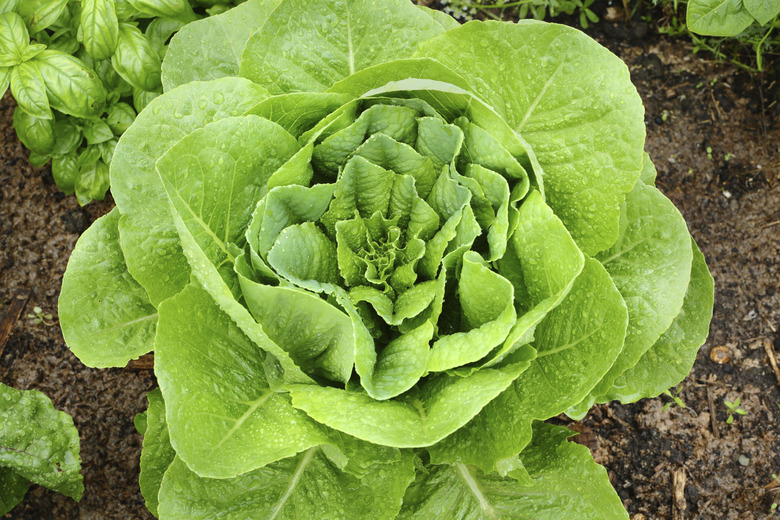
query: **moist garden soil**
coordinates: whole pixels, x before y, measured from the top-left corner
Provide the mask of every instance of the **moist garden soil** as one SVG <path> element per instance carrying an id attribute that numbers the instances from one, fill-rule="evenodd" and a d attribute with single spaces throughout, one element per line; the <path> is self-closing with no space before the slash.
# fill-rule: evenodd
<path id="1" fill-rule="evenodd" d="M 575 423 L 561 416 L 557 421 L 581 433 L 575 440 L 590 447 L 597 462 L 604 465 L 632 520 L 712 519 L 723 520 L 780 519 L 780 511 L 773 515 L 772 504 L 780 499 L 780 456 L 780 375 L 774 372 L 769 358 L 780 350 L 780 88 L 776 75 L 753 75 L 733 65 L 719 63 L 704 54 L 692 54 L 692 45 L 684 40 L 665 38 L 644 22 L 599 22 L 590 33 L 626 61 L 646 108 L 647 148 L 658 169 L 657 185 L 680 209 L 704 254 L 715 280 L 715 309 L 708 342 L 702 347 L 691 374 L 679 387 L 684 409 L 665 396 L 626 405 L 616 403 L 595 406 L 583 420 Z M 150 519 L 137 483 L 142 439 L 133 426 L 133 416 L 146 408 L 145 393 L 157 386 L 152 370 L 136 367 L 97 370 L 84 367 L 66 348 L 58 324 L 35 323 L 26 317 L 37 305 L 56 319 L 57 299 L 67 260 L 81 232 L 114 205 L 109 195 L 106 201 L 79 207 L 74 196 L 64 196 L 53 183 L 50 167 L 33 168 L 11 125 L 15 101 L 7 92 L 0 102 L 0 317 L 18 297 L 28 302 L 0 353 L 0 382 L 21 389 L 37 389 L 51 397 L 56 407 L 71 414 L 80 433 L 85 493 L 79 503 L 38 486 L 32 486 L 25 500 L 4 518 L 40 520 Z M 731 424 L 725 400 L 739 401 L 744 414 L 734 413 Z"/>

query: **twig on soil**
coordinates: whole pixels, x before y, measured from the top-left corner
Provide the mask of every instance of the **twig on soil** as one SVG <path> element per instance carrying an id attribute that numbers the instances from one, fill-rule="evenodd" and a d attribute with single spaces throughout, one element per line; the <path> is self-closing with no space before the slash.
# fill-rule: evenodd
<path id="1" fill-rule="evenodd" d="M 686 484 L 686 475 L 685 468 L 683 467 L 674 471 L 673 476 L 673 495 L 674 499 L 673 518 L 675 520 L 684 520 L 687 509 L 687 504 L 684 493 Z"/>
<path id="2" fill-rule="evenodd" d="M 154 353 L 149 353 L 144 355 L 137 359 L 132 360 L 128 363 L 127 368 L 132 371 L 153 370 L 154 368 Z"/>
<path id="3" fill-rule="evenodd" d="M 711 389 L 709 386 L 706 386 L 707 398 L 710 411 L 711 424 L 713 432 L 713 434 L 716 439 L 720 439 L 720 434 L 717 422 L 716 415 L 717 414 Z"/>
<path id="4" fill-rule="evenodd" d="M 775 225 L 780 224 L 780 220 L 779 220 L 768 223 L 762 226 L 761 229 L 764 229 Z"/>
<path id="5" fill-rule="evenodd" d="M 777 359 L 772 343 L 767 338 L 763 338 L 762 342 L 771 366 L 775 374 L 779 387 L 780 385 L 780 368 L 778 365 Z"/>
<path id="6" fill-rule="evenodd" d="M 1 356 L 6 343 L 10 337 L 13 327 L 18 320 L 26 304 L 30 294 L 28 290 L 16 290 L 12 300 L 0 321 L 0 354 Z"/>

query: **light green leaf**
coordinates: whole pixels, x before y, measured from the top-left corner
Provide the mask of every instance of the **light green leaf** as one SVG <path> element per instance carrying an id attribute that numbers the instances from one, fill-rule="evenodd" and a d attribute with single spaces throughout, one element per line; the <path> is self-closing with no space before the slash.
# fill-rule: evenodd
<path id="1" fill-rule="evenodd" d="M 497 520 L 522 519 L 545 520 L 627 520 L 628 516 L 610 482 L 606 470 L 594 462 L 587 448 L 565 440 L 572 432 L 562 427 L 537 423 L 534 428 L 533 442 L 520 456 L 531 480 L 521 482 L 510 476 L 502 477 L 494 473 L 485 473 L 476 468 L 462 464 L 426 466 L 425 471 L 418 471 L 417 478 L 406 494 L 399 520 L 441 518 L 441 511 L 447 511 L 449 517 L 465 520 Z"/>
<path id="2" fill-rule="evenodd" d="M 223 14 L 209 17 L 187 24 L 172 39 L 162 65 L 162 83 L 166 92 L 178 86 L 193 81 L 202 81 L 238 75 L 241 52 L 250 36 L 264 23 L 268 16 L 281 0 L 249 0 Z"/>
<path id="3" fill-rule="evenodd" d="M 83 38 L 83 43 L 86 51 L 94 60 L 106 60 L 112 56 L 117 46 L 119 37 L 119 26 L 113 0 L 83 0 L 81 12 L 81 31 Z"/>
<path id="4" fill-rule="evenodd" d="M 101 160 L 97 160 L 81 167 L 80 176 L 75 186 L 75 191 L 77 200 L 82 207 L 93 200 L 103 200 L 108 189 L 110 181 L 108 164 Z M 93 148 L 100 154 L 99 147 Z"/>
<path id="5" fill-rule="evenodd" d="M 0 93 L 4 94 L 8 89 L 10 85 L 10 78 L 12 67 L 0 67 Z"/>
<path id="6" fill-rule="evenodd" d="M 531 145 L 542 169 L 534 174 L 543 176 L 547 202 L 562 220 L 584 252 L 594 254 L 609 247 L 617 238 L 620 204 L 640 174 L 645 133 L 642 102 L 631 82 L 627 68 L 621 60 L 577 30 L 559 25 L 522 20 L 519 24 L 504 24 L 496 22 L 471 22 L 421 44 L 415 56 L 435 58 L 473 83 L 475 91 L 518 133 Z"/>
<path id="7" fill-rule="evenodd" d="M 293 0 L 281 4 L 268 18 L 261 28 L 250 37 L 244 49 L 240 64 L 240 74 L 266 87 L 273 95 L 301 91 L 317 92 L 324 91 L 338 81 L 367 67 L 392 60 L 411 57 L 418 43 L 443 32 L 443 28 L 429 16 L 410 3 L 400 0 L 378 2 L 371 0 Z"/>
<path id="8" fill-rule="evenodd" d="M 56 184 L 65 194 L 69 195 L 74 193 L 76 184 L 80 176 L 80 172 L 76 153 L 74 151 L 63 155 L 57 156 L 52 158 L 52 173 Z"/>
<path id="9" fill-rule="evenodd" d="M 245 336 L 229 316 L 223 313 L 207 292 L 195 285 L 190 285 L 177 295 L 161 304 L 155 352 L 155 371 L 166 405 L 166 414 L 171 441 L 178 455 L 199 475 L 220 478 L 227 478 L 239 475 L 328 441 L 324 428 L 290 405 L 289 396 L 270 389 L 264 370 L 266 354 L 259 346 Z"/>
<path id="10" fill-rule="evenodd" d="M 743 0 L 744 7 L 753 18 L 761 25 L 765 25 L 774 18 L 780 15 L 780 4 L 774 0 Z"/>
<path id="11" fill-rule="evenodd" d="M 82 496 L 84 489 L 80 472 L 79 437 L 70 415 L 55 409 L 50 399 L 40 392 L 34 390 L 22 391 L 0 384 L 0 423 L 3 427 L 0 431 L 0 467 L 7 468 L 28 480 L 73 498 L 78 501 Z"/>
<path id="12" fill-rule="evenodd" d="M 140 458 L 140 466 L 139 485 L 147 507 L 154 516 L 158 516 L 158 495 L 164 475 L 176 456 L 174 449 L 171 445 L 165 417 L 165 405 L 159 388 L 148 393 L 147 398 L 149 403 L 146 415 L 146 425 L 143 434 L 143 447 Z"/>
<path id="13" fill-rule="evenodd" d="M 123 215 L 120 225 L 120 235 L 129 271 L 146 290 L 152 303 L 156 304 L 178 292 L 189 282 L 190 271 L 180 245 L 174 224 L 169 213 L 169 204 L 165 189 L 155 169 L 155 162 L 176 142 L 196 129 L 223 118 L 240 115 L 266 97 L 263 89 L 239 78 L 227 78 L 208 83 L 194 82 L 153 100 L 147 109 L 139 114 L 134 124 L 125 132 L 117 145 L 111 166 L 111 179 L 112 193 Z"/>
<path id="14" fill-rule="evenodd" d="M 30 44 L 30 40 L 28 31 L 22 18 L 15 12 L 3 12 L 0 16 L 0 54 L 5 54 L 16 57 L 20 60 L 25 48 Z"/>
<path id="15" fill-rule="evenodd" d="M 51 107 L 68 115 L 85 118 L 93 117 L 103 112 L 106 98 L 106 91 L 101 81 L 91 69 L 87 68 L 82 61 L 61 51 L 45 50 L 29 62 L 36 64 L 46 85 L 47 95 Z"/>
<path id="16" fill-rule="evenodd" d="M 47 28 L 56 21 L 67 7 L 68 0 L 24 0 L 19 2 L 18 8 L 18 12 L 24 20 L 33 35 Z"/>
<path id="17" fill-rule="evenodd" d="M 10 80 L 11 93 L 17 101 L 19 107 L 31 116 L 41 119 L 53 119 L 46 92 L 46 86 L 37 66 L 35 62 L 29 61 L 20 64 L 12 68 Z"/>
<path id="18" fill-rule="evenodd" d="M 273 96 L 263 101 L 247 113 L 263 117 L 275 122 L 280 125 L 297 138 L 313 127 L 321 120 L 350 100 L 350 96 L 334 93 L 293 93 L 284 95 Z"/>
<path id="19" fill-rule="evenodd" d="M 743 0 L 690 0 L 687 5 L 686 18 L 687 27 L 692 32 L 699 34 L 711 36 L 736 36 L 752 24 L 753 18 L 743 4 Z"/>
<path id="20" fill-rule="evenodd" d="M 194 14 L 188 0 L 127 0 L 129 4 L 145 17 L 163 17 L 180 19 L 184 21 L 192 21 L 197 18 Z"/>
<path id="21" fill-rule="evenodd" d="M 430 16 L 446 30 L 452 29 L 457 27 L 460 25 L 458 21 L 451 16 L 441 11 L 420 5 L 417 7 Z"/>
<path id="22" fill-rule="evenodd" d="M 0 0 L 0 14 L 8 12 L 16 11 L 19 0 Z"/>
<path id="23" fill-rule="evenodd" d="M 606 267 L 628 307 L 629 323 L 624 348 L 614 365 L 593 391 L 593 395 L 601 402 L 606 402 L 606 394 L 618 376 L 636 364 L 640 357 L 654 344 L 680 311 L 690 279 L 692 256 L 690 237 L 684 219 L 670 201 L 654 187 L 639 182 L 627 198 L 621 216 L 621 232 L 614 246 L 600 254 L 597 258 Z"/>
<path id="24" fill-rule="evenodd" d="M 503 342 L 516 320 L 514 301 L 514 291 L 511 283 L 504 277 L 492 271 L 484 264 L 478 253 L 470 251 L 463 256 L 463 265 L 458 287 L 458 296 L 462 312 L 462 326 L 468 331 L 449 334 L 440 334 L 431 349 L 427 370 L 433 372 L 447 370 L 478 361 Z"/>
<path id="25" fill-rule="evenodd" d="M 244 298 L 250 311 L 257 321 L 273 341 L 288 352 L 293 360 L 307 373 L 323 376 L 330 380 L 346 383 L 352 375 L 355 353 L 352 322 L 344 312 L 310 292 L 288 287 L 262 285 L 251 281 L 244 277 L 239 277 Z"/>
<path id="26" fill-rule="evenodd" d="M 161 59 L 146 36 L 134 25 L 120 22 L 117 42 L 114 54 L 111 57 L 111 63 L 118 74 L 126 81 L 137 89 L 148 91 L 157 91 L 161 86 Z"/>
<path id="27" fill-rule="evenodd" d="M 657 174 L 656 169 L 649 155 L 650 154 L 645 153 L 644 155 L 642 172 L 640 177 L 641 181 L 650 186 L 654 186 Z"/>
<path id="28" fill-rule="evenodd" d="M 282 460 L 233 479 L 219 480 L 199 478 L 177 459 L 166 474 L 160 491 L 162 519 L 170 520 L 205 520 L 217 517 L 227 520 L 273 519 L 280 520 L 314 519 L 331 520 L 393 520 L 400 509 L 404 491 L 415 476 L 411 453 L 361 442 L 345 438 L 344 454 L 350 458 L 350 465 L 341 470 L 328 456 L 325 448 L 314 447 L 294 457 Z M 353 459 L 360 459 L 359 472 L 352 467 Z"/>
<path id="29" fill-rule="evenodd" d="M 299 149 L 297 141 L 277 124 L 255 116 L 225 118 L 208 124 L 184 137 L 157 160 L 156 168 L 164 185 L 173 209 L 186 225 L 198 244 L 232 289 L 236 287 L 232 264 L 235 259 L 228 249 L 229 243 L 243 244 L 245 232 L 257 203 L 267 189 L 265 184 L 269 177 Z"/>
<path id="30" fill-rule="evenodd" d="M 443 375 L 428 379 L 418 387 L 397 399 L 378 401 L 361 392 L 352 392 L 336 388 L 311 385 L 294 384 L 288 386 L 293 400 L 293 406 L 302 409 L 316 421 L 364 440 L 388 446 L 403 447 L 429 446 L 447 436 L 467 422 L 500 393 L 528 366 L 527 362 L 520 362 L 509 367 L 498 369 L 482 369 L 467 377 Z"/>
<path id="31" fill-rule="evenodd" d="M 23 500 L 29 487 L 29 483 L 28 479 L 5 467 L 0 467 L 0 515 L 4 515 L 11 510 Z"/>
<path id="32" fill-rule="evenodd" d="M 115 136 L 120 136 L 128 129 L 135 119 L 136 113 L 133 107 L 123 102 L 119 102 L 108 108 L 105 121 Z"/>
<path id="33" fill-rule="evenodd" d="M 690 283 L 687 290 L 682 308 L 670 326 L 658 340 L 639 360 L 636 365 L 629 369 L 616 379 L 605 399 L 620 399 L 623 403 L 633 402 L 644 397 L 654 397 L 679 383 L 690 373 L 699 348 L 707 338 L 712 312 L 714 283 L 703 256 L 693 240 L 693 260 Z"/>
<path id="34" fill-rule="evenodd" d="M 488 472 L 498 470 L 525 447 L 531 436 L 531 424 L 533 419 L 545 420 L 559 414 L 584 397 L 607 371 L 622 348 L 628 318 L 625 304 L 605 269 L 595 260 L 587 259 L 582 272 L 576 279 L 566 298 L 537 325 L 533 345 L 537 352 L 529 368 L 505 391 L 489 404 L 467 425 L 429 449 L 433 463 L 460 463 L 476 465 Z"/>
<path id="35" fill-rule="evenodd" d="M 13 119 L 13 125 L 19 139 L 28 149 L 35 153 L 46 155 L 51 153 L 54 147 L 55 141 L 55 137 L 54 130 L 51 119 L 42 119 L 30 115 L 19 107 L 14 110 Z"/>
<path id="36" fill-rule="evenodd" d="M 125 366 L 128 361 L 152 350 L 157 320 L 157 311 L 150 303 L 144 290 L 127 271 L 122 251 L 119 245 L 119 234 L 117 228 L 121 213 L 116 208 L 107 215 L 97 220 L 80 238 L 72 255 L 63 279 L 58 311 L 64 337 L 69 347 L 82 362 L 92 367 Z"/>
<path id="37" fill-rule="evenodd" d="M 85 122 L 83 129 L 83 133 L 88 145 L 93 145 L 102 143 L 110 140 L 114 138 L 114 134 L 106 121 L 102 119 L 95 118 Z"/>

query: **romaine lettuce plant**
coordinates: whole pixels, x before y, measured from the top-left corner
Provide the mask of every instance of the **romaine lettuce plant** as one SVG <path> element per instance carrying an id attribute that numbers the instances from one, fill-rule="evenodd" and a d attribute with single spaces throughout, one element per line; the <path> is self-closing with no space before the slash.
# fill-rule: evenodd
<path id="1" fill-rule="evenodd" d="M 119 140 L 110 170 L 116 207 L 80 238 L 64 277 L 59 312 L 65 338 L 75 355 L 90 366 L 118 366 L 153 349 L 160 392 L 152 393 L 146 420 L 141 485 L 150 510 L 162 518 L 460 518 L 611 519 L 628 518 L 605 473 L 583 448 L 565 441 L 569 431 L 540 422 L 564 412 L 582 417 L 593 403 L 656 396 L 685 377 L 707 333 L 713 303 L 713 281 L 679 211 L 653 186 L 655 171 L 644 147 L 643 107 L 623 62 L 574 28 L 538 22 L 457 24 L 444 15 L 398 0 L 252 0 L 219 16 L 189 24 L 174 37 L 162 67 L 163 95 L 153 100 Z"/>
<path id="2" fill-rule="evenodd" d="M 79 501 L 84 491 L 79 452 L 79 437 L 70 415 L 55 409 L 50 399 L 40 392 L 34 390 L 20 391 L 0 383 L 0 515 L 4 515 L 22 501 L 31 482 L 44 486 Z"/>
<path id="3" fill-rule="evenodd" d="M 0 95 L 10 87 L 18 106 L 14 113 L 14 127 L 21 142 L 31 151 L 30 162 L 35 166 L 42 166 L 51 160 L 54 181 L 66 194 L 75 194 L 80 205 L 103 199 L 109 187 L 109 167 L 118 138 L 150 100 L 161 93 L 160 69 L 170 36 L 185 24 L 206 14 L 220 12 L 234 4 L 233 0 L 193 0 L 196 12 L 188 0 L 0 0 Z"/>

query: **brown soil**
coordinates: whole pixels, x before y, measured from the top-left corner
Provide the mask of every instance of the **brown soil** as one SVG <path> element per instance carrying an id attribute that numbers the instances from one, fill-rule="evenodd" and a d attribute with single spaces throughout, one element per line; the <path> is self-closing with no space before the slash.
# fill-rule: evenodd
<path id="1" fill-rule="evenodd" d="M 657 185 L 680 209 L 708 261 L 717 286 L 711 334 L 680 394 L 687 407 L 662 408 L 669 398 L 647 399 L 631 405 L 599 405 L 580 423 L 565 422 L 582 433 L 577 439 L 592 448 L 596 460 L 605 466 L 632 519 L 760 520 L 780 517 L 771 513 L 772 502 L 780 502 L 780 485 L 771 475 L 780 473 L 780 384 L 769 363 L 769 351 L 780 351 L 780 141 L 778 86 L 771 77 L 752 77 L 738 68 L 709 61 L 683 41 L 663 38 L 637 24 L 627 27 L 603 22 L 596 26 L 594 35 L 626 61 L 646 106 L 647 148 L 659 171 Z M 0 356 L 0 381 L 20 389 L 37 388 L 51 397 L 57 407 L 71 413 L 80 432 L 85 485 L 84 499 L 79 503 L 34 485 L 22 504 L 5 517 L 19 519 L 150 519 L 137 485 L 141 437 L 133 430 L 133 416 L 145 408 L 145 393 L 156 386 L 152 372 L 127 369 L 95 370 L 84 367 L 67 349 L 57 326 L 36 325 L 22 316 Z M 56 316 L 56 301 L 67 259 L 81 231 L 113 205 L 108 201 L 79 208 L 74 197 L 66 197 L 54 186 L 49 168 L 32 169 L 11 125 L 14 102 L 7 93 L 0 104 L 0 313 L 11 301 L 17 288 L 30 293 L 25 315 L 36 305 Z M 728 425 L 725 401 L 739 398 L 745 412 Z M 710 357 L 713 347 L 725 347 L 729 361 L 718 365 Z"/>

